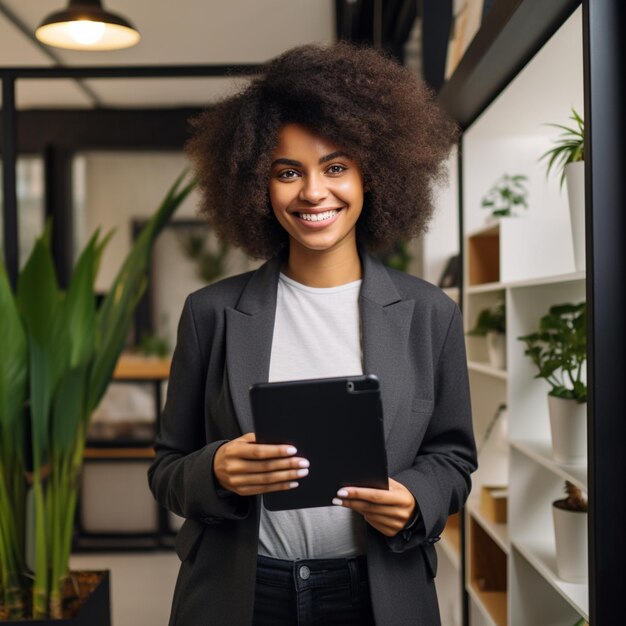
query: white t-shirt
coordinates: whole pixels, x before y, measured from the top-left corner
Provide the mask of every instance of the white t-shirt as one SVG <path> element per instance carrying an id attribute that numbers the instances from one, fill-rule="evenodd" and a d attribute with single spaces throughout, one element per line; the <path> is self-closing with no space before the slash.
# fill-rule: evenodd
<path id="1" fill-rule="evenodd" d="M 269 382 L 279 381 L 363 374 L 358 300 L 361 280 L 330 288 L 314 288 L 299 283 L 282 274 L 279 279 L 275 322 L 270 363 Z M 262 506 L 259 541 L 259 554 L 276 558 L 294 560 L 300 558 L 339 558 L 365 553 L 365 522 L 361 516 L 351 510 L 330 504 L 329 506 L 285 511 L 268 511 Z"/>

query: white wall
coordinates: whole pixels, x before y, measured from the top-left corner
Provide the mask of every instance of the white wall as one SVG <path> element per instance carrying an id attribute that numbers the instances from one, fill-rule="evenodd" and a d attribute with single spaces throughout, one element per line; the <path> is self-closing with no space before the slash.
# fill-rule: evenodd
<path id="1" fill-rule="evenodd" d="M 437 284 L 450 257 L 459 253 L 458 186 L 457 151 L 455 147 L 451 153 L 447 161 L 448 181 L 437 189 L 434 216 L 428 231 L 423 239 L 423 278 L 428 281 Z"/>
<path id="2" fill-rule="evenodd" d="M 132 220 L 149 218 L 156 210 L 172 184 L 189 164 L 183 152 L 90 152 L 79 155 L 74 171 L 75 178 L 76 246 L 79 251 L 97 227 L 101 227 L 103 233 L 116 228 L 115 234 L 105 250 L 96 282 L 96 290 L 106 291 L 113 281 L 132 245 Z M 166 336 L 173 348 L 178 320 L 187 294 L 203 286 L 203 282 L 195 276 L 195 266 L 183 256 L 175 234 L 166 229 L 156 243 L 153 259 L 153 319 L 157 330 Z M 241 272 L 259 264 L 250 262 L 242 253 L 233 250 L 226 262 L 226 276 Z M 195 190 L 178 209 L 173 219 L 200 219 L 197 213 L 199 194 Z"/>

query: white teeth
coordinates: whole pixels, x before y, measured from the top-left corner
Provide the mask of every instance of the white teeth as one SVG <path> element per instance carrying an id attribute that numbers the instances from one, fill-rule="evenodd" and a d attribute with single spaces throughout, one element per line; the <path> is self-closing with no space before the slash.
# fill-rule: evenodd
<path id="1" fill-rule="evenodd" d="M 314 222 L 323 221 L 335 216 L 338 212 L 338 210 L 330 210 L 324 212 L 315 214 L 313 213 L 299 213 L 300 217 L 305 220 Z"/>

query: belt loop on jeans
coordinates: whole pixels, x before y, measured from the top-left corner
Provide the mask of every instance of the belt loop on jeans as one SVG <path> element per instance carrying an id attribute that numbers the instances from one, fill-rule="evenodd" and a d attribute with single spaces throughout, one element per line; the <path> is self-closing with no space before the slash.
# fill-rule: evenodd
<path id="1" fill-rule="evenodd" d="M 348 558 L 347 561 L 350 578 L 351 596 L 352 604 L 355 605 L 359 602 L 359 571 L 357 561 L 355 558 Z"/>

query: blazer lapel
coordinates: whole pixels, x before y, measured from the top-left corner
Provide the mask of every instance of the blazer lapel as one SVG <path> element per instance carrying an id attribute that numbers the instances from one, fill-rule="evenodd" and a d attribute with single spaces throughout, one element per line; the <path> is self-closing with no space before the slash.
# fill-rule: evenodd
<path id="1" fill-rule="evenodd" d="M 366 254 L 362 254 L 363 272 L 363 281 L 360 295 L 361 333 L 364 374 L 375 374 L 380 379 L 385 438 L 388 438 L 393 423 L 397 416 L 402 392 L 411 387 L 407 354 L 408 339 L 414 304 L 414 300 L 402 300 L 385 267 L 378 261 Z"/>
<path id="2" fill-rule="evenodd" d="M 226 309 L 226 357 L 229 387 L 236 414 L 242 433 L 252 432 L 254 428 L 249 398 L 249 389 L 252 384 L 268 381 L 272 341 L 275 317 L 277 287 L 282 258 L 277 257 L 262 265 L 252 276 L 235 307 Z"/>

